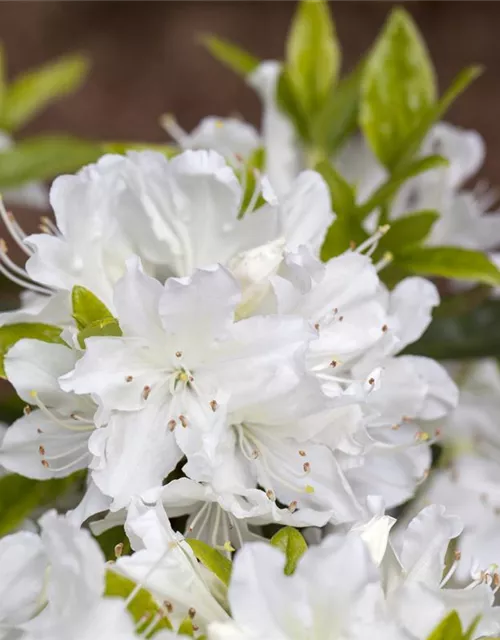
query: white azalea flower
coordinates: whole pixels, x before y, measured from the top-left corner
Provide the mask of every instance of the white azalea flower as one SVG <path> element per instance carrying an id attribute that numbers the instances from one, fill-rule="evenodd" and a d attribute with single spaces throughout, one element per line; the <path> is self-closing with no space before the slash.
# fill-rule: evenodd
<path id="1" fill-rule="evenodd" d="M 156 507 L 147 507 L 138 500 L 131 504 L 127 515 L 126 529 L 135 553 L 119 558 L 114 566 L 114 570 L 130 578 L 150 591 L 159 602 L 167 602 L 169 617 L 175 629 L 190 614 L 196 624 L 202 631 L 210 621 L 227 621 L 228 614 L 215 596 L 220 596 L 223 586 L 221 582 L 216 586 L 211 584 L 212 575 L 203 573 L 203 568 L 198 563 L 191 549 L 180 534 L 174 532 L 161 504 Z"/>
<path id="2" fill-rule="evenodd" d="M 85 354 L 71 373 L 60 378 L 61 388 L 81 394 L 91 394 L 99 404 L 101 424 L 108 424 L 91 435 L 90 449 L 96 458 L 93 464 L 93 479 L 104 493 L 114 498 L 113 509 L 125 506 L 132 495 L 159 485 L 185 454 L 190 459 L 201 451 L 212 460 L 219 441 L 235 431 L 225 419 L 225 401 L 230 415 L 246 406 L 269 401 L 296 387 L 305 373 L 300 357 L 315 334 L 301 318 L 282 316 L 256 317 L 234 323 L 233 316 L 240 294 L 235 280 L 221 267 L 197 271 L 191 279 L 168 279 L 164 287 L 141 271 L 139 263 L 134 261 L 129 264 L 129 271 L 117 285 L 114 300 L 123 336 L 118 338 L 89 337 Z"/>
<path id="3" fill-rule="evenodd" d="M 123 600 L 103 599 L 105 567 L 103 554 L 88 532 L 74 527 L 63 517 L 52 511 L 45 514 L 39 521 L 42 530 L 40 537 L 34 533 L 22 532 L 6 536 L 0 540 L 0 555 L 2 563 L 0 618 L 0 630 L 18 634 L 25 640 L 64 640 L 69 637 L 85 640 L 111 638 L 115 640 L 131 640 L 135 637 L 134 626 L 125 609 Z"/>

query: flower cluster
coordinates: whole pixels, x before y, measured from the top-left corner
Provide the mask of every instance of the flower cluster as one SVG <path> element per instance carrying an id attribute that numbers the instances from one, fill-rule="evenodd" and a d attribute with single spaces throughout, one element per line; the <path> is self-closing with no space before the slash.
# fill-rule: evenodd
<path id="1" fill-rule="evenodd" d="M 12 241 L 28 256 L 24 266 L 10 257 L 6 242 L 0 244 L 0 272 L 24 289 L 20 308 L 0 315 L 0 369 L 25 404 L 24 414 L 0 433 L 0 465 L 14 515 L 0 537 L 0 640 L 82 640 L 191 637 L 208 640 L 356 640 L 369 634 L 393 640 L 468 639 L 500 635 L 500 609 L 494 606 L 500 580 L 497 570 L 499 443 L 496 427 L 500 380 L 495 362 L 441 364 L 419 348 L 441 299 L 436 284 L 421 275 L 450 276 L 487 285 L 500 284 L 500 273 L 483 252 L 496 248 L 499 218 L 485 213 L 493 199 L 485 190 L 466 191 L 462 184 L 477 171 L 484 151 L 478 135 L 430 120 L 421 137 L 391 151 L 372 130 L 373 93 L 360 105 L 363 136 L 347 136 L 337 153 L 328 153 L 279 103 L 285 82 L 296 92 L 292 61 L 287 69 L 271 60 L 247 70 L 247 80 L 264 99 L 263 133 L 236 119 L 206 118 L 189 134 L 169 115 L 162 122 L 177 146 L 106 154 L 74 174 L 58 176 L 49 191 L 54 218 L 44 218 L 40 234 L 28 235 L 2 203 L 0 215 Z M 393 28 L 402 29 L 419 56 L 421 44 L 404 14 L 396 13 L 373 55 L 386 59 Z M 318 0 L 304 0 L 297 20 L 323 26 L 325 5 Z M 458 280 L 448 286 L 458 298 L 476 291 Z M 15 502 L 23 488 L 30 497 L 27 509 Z M 363 87 L 373 81 L 368 64 Z"/>

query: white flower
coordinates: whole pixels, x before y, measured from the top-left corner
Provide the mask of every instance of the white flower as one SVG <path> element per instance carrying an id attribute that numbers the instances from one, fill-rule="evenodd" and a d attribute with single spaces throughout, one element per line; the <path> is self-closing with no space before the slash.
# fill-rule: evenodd
<path id="1" fill-rule="evenodd" d="M 159 485 L 185 453 L 189 457 L 202 451 L 210 458 L 220 438 L 233 431 L 224 419 L 226 400 L 230 413 L 250 404 L 263 403 L 297 386 L 304 372 L 301 357 L 314 334 L 302 319 L 294 317 L 266 316 L 233 322 L 234 311 L 240 296 L 238 285 L 222 266 L 198 271 L 189 279 L 168 279 L 164 287 L 141 271 L 139 263 L 134 261 L 129 264 L 129 270 L 116 287 L 114 301 L 123 336 L 118 338 L 89 337 L 85 354 L 71 373 L 60 378 L 61 388 L 81 394 L 91 393 L 100 406 L 100 423 L 108 426 L 95 431 L 91 438 L 90 449 L 97 459 L 93 464 L 93 479 L 104 493 L 114 498 L 114 509 L 125 506 L 132 495 Z"/>
<path id="2" fill-rule="evenodd" d="M 127 518 L 126 529 L 135 553 L 119 558 L 115 565 L 115 570 L 132 579 L 149 590 L 159 602 L 168 602 L 169 617 L 175 629 L 184 620 L 190 611 L 196 625 L 203 630 L 210 621 L 225 621 L 229 616 L 214 595 L 223 596 L 223 584 L 211 584 L 211 574 L 204 574 L 191 549 L 180 534 L 174 533 L 161 503 L 156 507 L 149 507 L 136 500 L 130 506 Z"/>
<path id="3" fill-rule="evenodd" d="M 345 536 L 329 536 L 319 546 L 310 548 L 300 560 L 293 576 L 284 575 L 284 558 L 282 552 L 264 543 L 249 543 L 236 555 L 229 590 L 229 600 L 234 623 L 213 623 L 209 628 L 209 640 L 229 640 L 229 638 L 251 640 L 335 640 L 343 638 L 361 638 L 368 634 L 376 638 L 407 638 L 390 619 L 385 605 L 383 592 L 378 580 L 378 574 L 366 546 L 356 533 Z"/>
<path id="4" fill-rule="evenodd" d="M 0 629 L 16 631 L 26 640 L 64 640 L 69 637 L 81 640 L 112 638 L 112 640 L 134 640 L 134 624 L 126 612 L 123 601 L 112 599 L 103 599 L 105 568 L 104 557 L 97 544 L 86 531 L 74 527 L 63 517 L 52 511 L 45 514 L 39 521 L 42 530 L 40 537 L 34 533 L 20 532 L 0 539 L 0 555 L 2 566 L 0 617 Z"/>

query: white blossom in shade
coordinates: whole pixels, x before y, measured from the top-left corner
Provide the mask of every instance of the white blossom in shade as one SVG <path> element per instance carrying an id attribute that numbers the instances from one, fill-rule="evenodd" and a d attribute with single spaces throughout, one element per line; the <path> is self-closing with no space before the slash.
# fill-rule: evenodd
<path id="1" fill-rule="evenodd" d="M 87 339 L 85 353 L 72 372 L 59 379 L 62 389 L 80 394 L 91 394 L 100 407 L 98 422 L 104 426 L 93 433 L 89 445 L 94 458 L 92 477 L 102 492 L 114 498 L 113 510 L 126 506 L 132 495 L 157 487 L 185 454 L 189 460 L 199 452 L 212 459 L 219 441 L 231 430 L 224 419 L 226 409 L 230 413 L 249 405 L 269 402 L 298 386 L 305 374 L 304 354 L 310 340 L 315 338 L 314 332 L 300 317 L 282 316 L 254 317 L 234 323 L 234 311 L 240 297 L 239 289 L 233 277 L 222 266 L 198 271 L 189 279 L 169 278 L 164 286 L 142 272 L 138 260 L 130 261 L 128 272 L 116 286 L 114 302 L 123 335 L 119 337 L 95 337 Z"/>
<path id="2" fill-rule="evenodd" d="M 19 341 L 10 349 L 5 357 L 4 366 L 8 379 L 18 394 L 27 404 L 24 415 L 10 426 L 0 446 L 0 465 L 11 471 L 31 478 L 42 479 L 67 476 L 77 470 L 87 468 L 91 460 L 88 444 L 89 438 L 94 429 L 94 415 L 97 405 L 88 397 L 65 392 L 59 387 L 58 378 L 73 369 L 79 356 L 78 351 L 66 344 L 48 343 L 31 339 L 24 339 Z"/>
<path id="3" fill-rule="evenodd" d="M 224 593 L 223 584 L 200 565 L 190 547 L 180 534 L 174 532 L 161 504 L 154 506 L 146 506 L 139 500 L 133 500 L 127 514 L 126 530 L 135 553 L 130 556 L 121 556 L 114 565 L 115 570 L 145 587 L 160 603 L 168 603 L 169 618 L 175 629 L 189 614 L 202 632 L 210 621 L 224 621 L 229 617 L 224 607 Z"/>
<path id="4" fill-rule="evenodd" d="M 260 147 L 260 138 L 256 129 L 251 125 L 236 118 L 219 118 L 212 116 L 203 118 L 197 126 L 189 134 L 182 129 L 171 115 L 162 116 L 161 123 L 165 129 L 175 141 L 183 150 L 194 149 L 202 149 L 215 151 L 233 162 L 235 166 L 248 159 L 252 152 Z"/>
<path id="5" fill-rule="evenodd" d="M 361 638 L 367 635 L 377 638 L 409 638 L 391 619 L 385 603 L 377 569 L 372 561 L 367 547 L 357 533 L 344 536 L 329 536 L 321 544 L 306 551 L 292 576 L 284 576 L 284 557 L 281 551 L 264 543 L 249 543 L 236 554 L 229 591 L 229 600 L 233 621 L 224 623 L 212 623 L 209 627 L 209 640 L 258 640 L 334 640 L 344 638 Z"/>
<path id="6" fill-rule="evenodd" d="M 103 554 L 88 532 L 71 525 L 64 517 L 50 510 L 40 519 L 41 535 L 23 531 L 0 539 L 0 555 L 2 563 L 0 618 L 0 632 L 11 633 L 10 637 L 26 640 L 64 640 L 69 637 L 84 640 L 110 638 L 114 640 L 131 640 L 135 639 L 134 626 L 121 600 L 103 598 L 105 567 Z"/>

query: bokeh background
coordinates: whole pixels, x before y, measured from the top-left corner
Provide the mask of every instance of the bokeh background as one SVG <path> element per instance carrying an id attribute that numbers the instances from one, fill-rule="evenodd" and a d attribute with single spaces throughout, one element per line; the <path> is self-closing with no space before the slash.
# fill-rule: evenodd
<path id="1" fill-rule="evenodd" d="M 263 58 L 281 58 L 288 26 L 296 4 L 288 0 L 165 1 L 138 1 L 80 1 L 0 2 L 0 38 L 7 51 L 9 74 L 15 74 L 71 51 L 85 52 L 93 62 L 91 74 L 81 90 L 47 109 L 25 128 L 26 134 L 53 131 L 64 131 L 91 138 L 165 142 L 167 137 L 158 125 L 158 115 L 172 111 L 184 127 L 190 129 L 206 114 L 225 116 L 236 112 L 254 124 L 259 124 L 259 102 L 242 81 L 211 58 L 197 42 L 197 35 L 211 31 L 232 40 Z M 485 64 L 486 72 L 459 100 L 449 113 L 448 119 L 456 124 L 477 129 L 488 141 L 488 153 L 482 176 L 500 186 L 500 2 L 464 1 L 415 1 L 411 3 L 339 1 L 330 1 L 343 51 L 344 69 L 349 70 L 372 43 L 392 6 L 402 4 L 412 13 L 427 41 L 437 69 L 440 87 L 445 88 L 457 72 L 468 63 Z"/>

